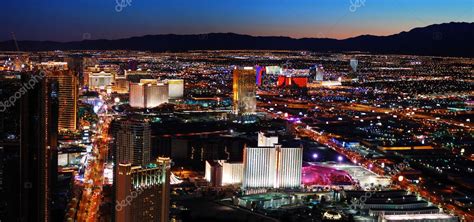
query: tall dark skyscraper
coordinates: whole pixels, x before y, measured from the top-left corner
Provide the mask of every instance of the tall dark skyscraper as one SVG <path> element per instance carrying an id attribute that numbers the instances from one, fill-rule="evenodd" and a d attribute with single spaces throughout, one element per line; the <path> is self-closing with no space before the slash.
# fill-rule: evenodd
<path id="1" fill-rule="evenodd" d="M 68 69 L 72 71 L 77 78 L 79 83 L 81 83 L 83 80 L 83 75 L 84 59 L 82 56 L 76 55 L 70 55 L 70 56 L 65 58 L 64 61 L 67 62 L 68 66 Z"/>
<path id="2" fill-rule="evenodd" d="M 151 146 L 151 130 L 150 123 L 137 120 L 119 120 L 113 124 L 113 128 L 115 141 L 115 161 L 117 166 L 120 163 L 129 163 L 133 165 L 139 165 L 144 166 L 150 162 Z"/>
<path id="3" fill-rule="evenodd" d="M 16 105 L 11 107 L 6 107 L 4 103 L 21 87 L 21 79 L 10 79 L 3 76 L 0 79 L 0 97 L 2 104 L 0 115 L 0 192 L 0 220 L 5 221 L 16 221 L 17 218 L 20 218 L 21 213 L 20 200 L 19 196 L 24 187 L 20 185 L 21 181 L 20 176 L 19 178 L 21 168 L 20 163 L 20 105 Z"/>
<path id="4" fill-rule="evenodd" d="M 8 92 L 2 92 L 2 101 L 15 101 L 1 113 L 2 124 L 2 132 L 0 144 L 0 153 L 2 153 L 0 165 L 2 185 L 0 189 L 2 194 L 0 220 L 5 221 L 51 221 L 51 210 L 54 187 L 57 176 L 57 147 L 58 117 L 58 94 L 59 86 L 57 81 L 47 77 L 40 72 L 18 75 L 1 84 L 9 84 L 1 89 L 9 88 Z"/>
<path id="5" fill-rule="evenodd" d="M 151 163 L 151 131 L 150 124 L 142 120 L 126 119 L 120 119 L 112 123 L 111 129 L 111 133 L 115 139 L 113 147 L 114 152 L 114 175 L 115 201 L 123 201 L 126 196 L 129 196 L 134 189 L 138 189 L 138 185 L 131 187 L 131 181 L 134 181 L 141 176 L 147 174 L 154 174 L 158 179 L 160 171 L 150 171 L 144 174 L 138 172 L 142 170 L 134 171 L 130 169 L 141 169 Z M 116 221 L 133 221 L 133 219 L 138 219 L 148 221 L 153 217 L 157 218 L 156 214 L 147 211 L 152 211 L 148 208 L 154 209 L 158 203 L 156 198 L 162 195 L 158 195 L 158 186 L 151 191 L 149 186 L 139 188 L 140 192 L 144 190 L 149 190 L 137 199 L 145 201 L 143 202 L 134 202 L 136 206 L 142 206 L 134 211 L 135 217 L 128 208 L 124 206 L 125 210 L 115 210 Z M 136 217 L 141 210 L 145 210 L 148 212 L 142 212 L 145 217 Z M 166 180 L 159 183 L 166 184 Z"/>

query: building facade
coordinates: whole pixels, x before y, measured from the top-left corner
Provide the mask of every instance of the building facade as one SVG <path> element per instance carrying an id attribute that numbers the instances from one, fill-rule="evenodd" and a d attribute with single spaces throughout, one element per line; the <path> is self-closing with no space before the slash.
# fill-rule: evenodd
<path id="1" fill-rule="evenodd" d="M 300 187 L 301 183 L 301 175 L 303 163 L 303 147 L 288 148 L 282 147 L 278 142 L 278 136 L 274 134 L 259 132 L 258 135 L 258 147 L 244 147 L 244 163 L 243 188 L 293 188 Z"/>
<path id="2" fill-rule="evenodd" d="M 171 79 L 167 81 L 169 89 L 169 98 L 172 99 L 176 99 L 183 98 L 184 92 L 184 80 L 180 79 Z"/>
<path id="3" fill-rule="evenodd" d="M 213 161 L 208 161 L 204 164 L 206 164 L 205 169 L 205 179 L 212 184 L 210 185 L 217 187 L 221 186 L 234 185 L 238 185 L 242 183 L 243 171 L 243 162 L 228 162 L 223 160 Z"/>
<path id="4" fill-rule="evenodd" d="M 284 148 L 280 145 L 276 145 L 272 147 L 246 147 L 244 151 L 244 169 L 243 188 L 296 188 L 301 186 L 301 179 L 302 157 L 303 152 L 302 148 Z"/>
<path id="5" fill-rule="evenodd" d="M 247 147 L 244 148 L 244 170 L 243 185 L 244 189 L 255 188 L 296 188 L 301 186 L 303 147 L 285 148 L 278 144 L 274 144 L 274 139 L 261 137 L 266 137 L 264 133 L 259 133 L 259 141 L 267 141 L 263 144 L 265 145 L 272 142 L 272 146 Z"/>
<path id="6" fill-rule="evenodd" d="M 78 91 L 79 87 L 78 78 L 79 73 L 75 73 L 72 69 L 69 69 L 67 62 L 42 62 L 36 67 L 47 75 L 48 79 L 53 79 L 58 82 L 58 87 L 59 109 L 61 112 L 58 122 L 59 126 L 59 130 L 68 130 L 75 131 L 77 128 L 77 109 Z"/>
<path id="7" fill-rule="evenodd" d="M 153 222 L 162 222 L 169 221 L 170 189 L 170 166 L 171 160 L 168 158 L 158 158 L 156 162 L 145 167 L 137 166 L 133 166 L 130 164 L 118 164 L 118 173 L 115 188 L 116 197 L 115 218 L 115 222 L 130 222 L 134 221 Z"/>
<path id="8" fill-rule="evenodd" d="M 254 68 L 250 67 L 246 67 L 242 68 L 237 68 L 233 70 L 233 110 L 235 114 L 243 115 L 248 114 L 252 114 L 256 112 L 256 72 Z"/>
<path id="9" fill-rule="evenodd" d="M 129 163 L 133 165 L 145 166 L 150 162 L 151 148 L 151 130 L 149 122 L 137 120 L 128 119 L 126 120 L 119 120 L 113 123 L 113 134 L 115 139 L 114 144 L 115 142 L 115 161 L 116 165 L 122 163 Z"/>
<path id="10" fill-rule="evenodd" d="M 114 77 L 113 73 L 107 73 L 103 71 L 102 72 L 96 73 L 91 73 L 87 76 L 89 76 L 88 84 L 89 82 L 89 89 L 93 90 L 100 89 L 104 89 L 107 87 L 112 86 L 112 85 L 114 82 Z"/>
<path id="11" fill-rule="evenodd" d="M 43 72 L 35 72 L 22 74 L 14 79 L 0 79 L 2 108 L 6 108 L 0 114 L 0 129 L 3 135 L 9 135 L 0 137 L 0 221 L 52 221 L 52 209 L 55 185 L 57 178 L 57 150 L 59 101 L 58 100 L 58 83 L 56 79 L 50 78 Z M 6 100 L 14 103 L 4 107 Z M 21 93 L 19 98 L 16 94 Z"/>
<path id="12" fill-rule="evenodd" d="M 104 72 L 105 73 L 111 73 L 114 78 L 118 77 L 118 71 L 120 68 L 119 66 L 114 64 L 104 65 L 96 65 L 97 61 L 92 61 L 88 62 L 85 62 L 85 66 L 83 70 L 83 81 L 81 82 L 81 86 L 89 85 L 90 88 L 90 76 L 95 74 Z M 88 66 L 87 63 L 91 63 Z M 92 60 L 90 59 L 84 59 L 87 60 Z"/>
<path id="13" fill-rule="evenodd" d="M 278 136 L 276 135 L 266 133 L 262 132 L 259 132 L 258 135 L 258 147 L 270 147 L 276 145 L 274 144 L 278 144 Z"/>
<path id="14" fill-rule="evenodd" d="M 129 103 L 131 107 L 140 108 L 153 108 L 158 106 L 164 103 L 168 102 L 169 96 L 169 92 L 168 85 L 162 83 L 154 82 L 145 82 L 143 81 L 139 83 L 130 83 Z"/>

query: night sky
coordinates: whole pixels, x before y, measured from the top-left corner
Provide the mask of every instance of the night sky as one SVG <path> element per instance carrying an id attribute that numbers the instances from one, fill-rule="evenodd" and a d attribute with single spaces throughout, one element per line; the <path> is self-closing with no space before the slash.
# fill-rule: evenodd
<path id="1" fill-rule="evenodd" d="M 270 35 L 299 37 L 316 37 L 345 38 L 363 34 L 388 35 L 432 24 L 455 21 L 474 22 L 474 0 L 365 0 L 365 4 L 357 7 L 353 13 L 350 9 L 351 4 L 362 0 L 165 0 L 130 0 L 132 5 L 122 8 L 121 12 L 116 11 L 117 0 L 6 0 L 1 2 L 0 13 L 1 26 L 0 41 L 11 39 L 11 32 L 15 32 L 17 40 L 43 40 L 66 41 L 81 40 L 85 37 L 95 39 L 113 39 L 150 34 L 197 34 L 213 32 L 230 32 L 255 35 Z"/>

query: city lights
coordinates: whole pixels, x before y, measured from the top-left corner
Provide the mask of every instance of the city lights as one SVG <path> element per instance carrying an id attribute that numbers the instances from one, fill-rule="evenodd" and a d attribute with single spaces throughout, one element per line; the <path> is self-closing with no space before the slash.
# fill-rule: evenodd
<path id="1" fill-rule="evenodd" d="M 368 1 L 261 1 L 148 1 L 118 0 L 113 5 L 92 0 L 72 1 L 50 1 L 46 4 L 35 4 L 31 1 L 17 0 L 2 4 L 0 46 L 0 221 L 144 222 L 149 221 L 299 221 L 474 222 L 474 180 L 473 117 L 474 101 L 474 66 L 472 1 Z"/>

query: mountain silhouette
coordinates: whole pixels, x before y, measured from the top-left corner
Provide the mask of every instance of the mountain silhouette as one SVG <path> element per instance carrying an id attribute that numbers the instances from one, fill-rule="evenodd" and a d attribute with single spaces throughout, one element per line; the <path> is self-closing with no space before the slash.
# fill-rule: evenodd
<path id="1" fill-rule="evenodd" d="M 254 36 L 231 33 L 218 33 L 183 35 L 168 34 L 162 35 L 150 35 L 113 40 L 89 40 L 69 42 L 37 41 L 17 41 L 21 51 L 71 50 L 134 50 L 159 52 L 168 51 L 211 50 L 304 50 L 323 52 L 333 52 L 356 51 L 384 54 L 406 54 L 440 56 L 474 57 L 474 23 L 458 22 L 450 23 L 437 24 L 419 28 L 415 28 L 409 31 L 387 36 L 364 35 L 340 40 L 327 38 L 302 38 L 298 39 L 279 36 Z M 0 51 L 16 51 L 14 41 L 8 41 L 0 42 Z"/>

